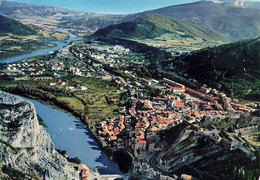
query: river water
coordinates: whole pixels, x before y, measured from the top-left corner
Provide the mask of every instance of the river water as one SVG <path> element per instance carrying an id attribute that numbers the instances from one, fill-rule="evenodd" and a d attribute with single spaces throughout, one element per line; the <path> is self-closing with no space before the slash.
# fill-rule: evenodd
<path id="1" fill-rule="evenodd" d="M 52 108 L 42 104 L 34 100 L 29 99 L 27 98 L 23 98 L 33 103 L 36 109 L 36 111 L 42 118 L 47 126 L 48 126 L 47 131 L 51 136 L 51 138 L 54 143 L 56 148 L 62 150 L 66 150 L 70 157 L 77 157 L 85 164 L 90 168 L 97 168 L 101 174 L 121 174 L 120 170 L 115 162 L 110 160 L 107 156 L 100 148 L 97 142 L 92 135 L 84 126 L 82 122 L 74 117 L 69 115 L 66 113 Z"/>
<path id="2" fill-rule="evenodd" d="M 18 56 L 3 60 L 0 60 L 0 63 L 13 63 L 24 59 L 41 55 L 43 55 L 47 54 L 51 51 L 55 51 L 60 49 L 69 44 L 70 42 L 75 41 L 80 39 L 82 38 L 79 38 L 75 35 L 70 33 L 70 38 L 68 40 L 56 41 L 50 42 L 55 45 L 56 45 L 55 47 L 47 48 L 48 49 L 43 49 L 27 54 Z"/>
<path id="3" fill-rule="evenodd" d="M 66 150 L 70 157 L 77 157 L 85 164 L 91 169 L 97 168 L 100 174 L 121 174 L 117 164 L 109 159 L 105 153 L 105 152 L 100 149 L 98 143 L 92 135 L 84 126 L 82 122 L 74 117 L 69 115 L 66 113 L 52 108 L 42 104 L 34 100 L 23 98 L 32 102 L 34 105 L 38 114 L 41 116 L 47 126 L 48 126 L 47 131 L 51 136 L 51 138 L 54 143 L 56 148 L 62 150 Z M 19 61 L 24 59 L 41 55 L 47 54 L 51 51 L 55 51 L 60 49 L 69 44 L 70 42 L 81 39 L 76 36 L 77 35 L 70 34 L 70 39 L 63 41 L 57 41 L 51 42 L 56 45 L 55 47 L 44 49 L 39 50 L 32 53 L 11 58 L 10 59 L 0 60 L 0 63 L 11 63 Z"/>

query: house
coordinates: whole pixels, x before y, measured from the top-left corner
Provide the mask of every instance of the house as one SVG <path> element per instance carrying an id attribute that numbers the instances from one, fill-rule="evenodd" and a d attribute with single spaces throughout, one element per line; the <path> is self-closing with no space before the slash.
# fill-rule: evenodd
<path id="1" fill-rule="evenodd" d="M 163 83 L 176 87 L 185 88 L 185 86 L 181 84 L 166 78 L 163 78 Z"/>
<path id="2" fill-rule="evenodd" d="M 212 89 L 208 88 L 202 86 L 200 90 L 201 92 L 206 94 L 210 92 L 211 90 Z"/>
<path id="3" fill-rule="evenodd" d="M 180 94 L 186 91 L 185 90 L 185 89 L 181 87 L 173 87 L 172 90 L 173 93 Z"/>
<path id="4" fill-rule="evenodd" d="M 147 142 L 144 140 L 139 140 L 135 145 L 135 149 L 138 150 L 146 150 L 146 146 Z"/>
<path id="5" fill-rule="evenodd" d="M 182 92 L 181 94 L 181 98 L 185 99 L 183 100 L 188 100 L 190 97 L 190 95 L 186 93 Z"/>
<path id="6" fill-rule="evenodd" d="M 88 89 L 87 87 L 81 86 L 80 85 L 80 90 L 84 91 Z"/>
<path id="7" fill-rule="evenodd" d="M 82 180 L 89 180 L 90 171 L 88 167 L 84 164 L 79 164 L 78 166 L 78 170 L 81 171 L 80 174 Z"/>
<path id="8" fill-rule="evenodd" d="M 144 78 L 141 78 L 141 82 L 142 84 L 151 85 L 151 82 L 148 80 Z"/>
<path id="9" fill-rule="evenodd" d="M 168 100 L 169 99 L 165 98 L 153 97 L 153 101 L 156 102 L 163 102 L 167 104 Z"/>
<path id="10" fill-rule="evenodd" d="M 192 180 L 193 178 L 191 175 L 183 174 L 182 173 L 181 178 L 183 180 Z"/>

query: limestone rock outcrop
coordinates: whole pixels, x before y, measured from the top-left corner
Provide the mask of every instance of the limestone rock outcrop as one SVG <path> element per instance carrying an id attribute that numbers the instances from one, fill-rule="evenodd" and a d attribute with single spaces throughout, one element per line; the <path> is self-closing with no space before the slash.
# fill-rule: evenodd
<path id="1" fill-rule="evenodd" d="M 28 174 L 33 177 L 39 177 L 43 179 L 73 179 L 74 168 L 72 164 L 67 161 L 64 157 L 55 150 L 55 146 L 51 140 L 50 136 L 43 127 L 39 124 L 34 106 L 31 102 L 26 101 L 19 97 L 0 91 L 0 170 L 2 166 L 7 165 L 24 173 Z"/>

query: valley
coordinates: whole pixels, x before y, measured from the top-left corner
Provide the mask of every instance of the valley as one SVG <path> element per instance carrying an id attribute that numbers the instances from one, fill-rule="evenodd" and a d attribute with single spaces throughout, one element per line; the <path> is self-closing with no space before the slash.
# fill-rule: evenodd
<path id="1" fill-rule="evenodd" d="M 51 44 L 51 41 L 58 40 L 64 40 L 68 39 L 68 34 L 56 31 L 52 31 L 49 29 L 41 29 L 38 27 L 29 25 L 25 25 L 13 19 L 8 18 L 3 16 L 0 16 L 0 52 L 0 60 L 33 52 L 37 50 L 56 46 L 53 44 Z"/>
<path id="2" fill-rule="evenodd" d="M 35 109 L 31 104 L 21 103 L 22 99 L 6 93 L 7 92 L 36 100 L 51 107 L 64 111 L 77 118 L 83 123 L 80 128 L 87 131 L 102 150 L 105 159 L 111 159 L 116 162 L 122 174 L 112 176 L 130 179 L 256 179 L 260 176 L 259 165 L 260 110 L 259 93 L 259 35 L 253 31 L 259 27 L 253 24 L 250 33 L 241 33 L 238 26 L 232 33 L 207 26 L 214 16 L 215 11 L 210 10 L 203 21 L 198 22 L 193 18 L 183 15 L 182 8 L 194 8 L 195 16 L 198 11 L 196 7 L 221 8 L 222 15 L 230 11 L 229 18 L 238 12 L 248 17 L 257 17 L 258 9 L 243 8 L 229 3 L 217 3 L 201 1 L 194 3 L 175 6 L 129 15 L 112 15 L 57 8 L 5 2 L 3 7 L 8 7 L 1 13 L 9 17 L 19 14 L 16 19 L 39 26 L 36 30 L 24 35 L 19 34 L 9 29 L 9 33 L 5 32 L 1 42 L 10 41 L 27 43 L 37 48 L 45 47 L 35 45 L 42 37 L 48 46 L 50 41 L 68 39 L 66 32 L 74 33 L 80 37 L 51 52 L 15 61 L 0 64 L 0 100 L 0 133 L 7 135 L 6 128 L 19 130 L 28 127 L 18 122 L 18 112 L 25 125 L 28 119 L 38 123 L 39 117 L 26 117 L 27 109 L 19 109 L 21 105 Z M 69 154 L 63 151 L 52 150 L 61 162 L 55 160 L 57 172 L 40 161 L 43 167 L 39 170 L 30 164 L 31 169 L 21 174 L 23 162 L 18 160 L 21 164 L 10 163 L 4 158 L 0 158 L 0 168 L 7 173 L 0 173 L 0 177 L 11 177 L 11 171 L 16 170 L 19 177 L 30 177 L 55 178 L 57 173 L 66 172 L 67 179 L 90 179 L 103 179 L 100 173 L 105 167 L 69 164 Z M 30 153 L 35 150 L 35 146 L 20 147 L 5 138 L 1 141 L 11 158 L 16 156 L 12 154 L 26 152 L 22 155 L 30 158 Z M 16 51 L 21 54 L 22 50 L 17 44 L 8 42 L 9 48 L 2 43 L 0 47 L 7 52 Z M 85 161 L 90 155 L 86 149 L 78 151 Z M 29 130 L 19 133 L 26 138 Z M 243 21 L 232 17 L 240 26 Z M 64 124 L 64 128 L 69 128 L 68 135 L 72 126 Z M 67 170 L 59 166 L 66 163 Z M 245 37 L 249 39 L 234 42 Z M 85 135 L 78 141 L 85 141 Z M 30 21 L 29 16 L 37 17 Z M 183 18 L 175 17 L 176 13 Z M 236 13 L 231 12 L 236 7 Z M 62 30 L 62 33 L 55 30 Z M 98 158 L 98 162 L 103 160 Z"/>

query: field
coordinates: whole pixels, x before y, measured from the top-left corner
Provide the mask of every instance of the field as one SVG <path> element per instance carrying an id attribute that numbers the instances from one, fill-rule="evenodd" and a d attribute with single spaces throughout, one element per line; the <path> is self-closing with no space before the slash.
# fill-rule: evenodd
<path id="1" fill-rule="evenodd" d="M 141 40 L 135 39 L 135 41 L 147 44 L 147 45 L 156 47 L 165 48 L 170 51 L 182 51 L 189 52 L 203 48 L 220 44 L 220 42 L 212 41 L 208 41 L 201 38 L 185 36 L 182 32 L 176 32 L 175 34 L 171 33 L 164 34 L 159 37 L 152 39 L 147 39 Z"/>
<path id="2" fill-rule="evenodd" d="M 107 99 L 118 98 L 117 87 L 107 82 L 100 80 L 92 78 L 76 77 L 68 77 L 60 80 L 67 82 L 65 83 L 68 85 L 64 86 L 57 85 L 55 86 L 49 86 L 49 82 L 55 82 L 59 79 L 51 79 L 53 78 L 44 77 L 26 81 L 0 81 L 1 89 L 9 91 L 13 93 L 25 95 L 32 98 L 42 101 L 42 102 L 60 109 L 65 110 L 74 115 L 78 117 L 87 124 L 93 122 L 99 122 L 106 118 L 112 118 L 118 115 L 118 111 L 120 110 L 120 105 L 110 104 Z M 83 91 L 79 90 L 67 90 L 66 91 L 66 86 L 75 86 L 73 87 L 83 86 L 89 88 Z"/>

